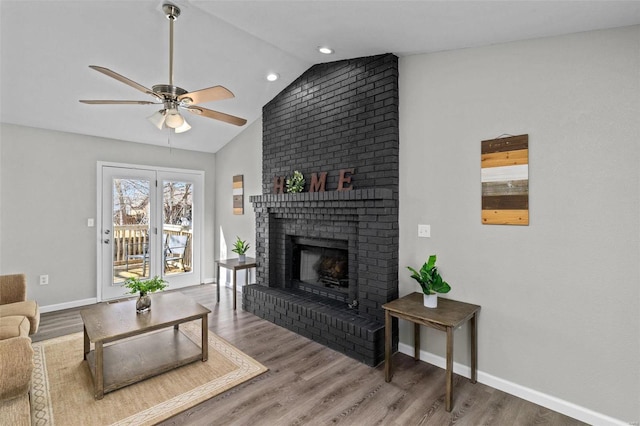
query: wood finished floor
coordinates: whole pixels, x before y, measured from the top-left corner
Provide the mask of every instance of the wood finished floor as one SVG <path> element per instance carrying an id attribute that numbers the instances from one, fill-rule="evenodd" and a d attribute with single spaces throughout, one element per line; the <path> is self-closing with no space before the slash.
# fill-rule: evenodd
<path id="1" fill-rule="evenodd" d="M 166 421 L 162 425 L 407 425 L 585 425 L 578 421 L 479 383 L 471 384 L 468 379 L 454 374 L 453 411 L 447 414 L 444 405 L 445 370 L 423 362 L 416 363 L 411 357 L 400 353 L 394 354 L 394 375 L 391 384 L 384 381 L 383 365 L 371 368 L 308 339 L 241 310 L 231 310 L 231 289 L 221 289 L 221 303 L 216 305 L 216 285 L 203 285 L 179 290 L 213 311 L 209 321 L 209 329 L 269 368 L 268 372 L 244 384 L 230 390 Z M 39 332 L 33 336 L 34 342 L 82 331 L 82 322 L 79 314 L 80 308 L 42 314 Z"/>

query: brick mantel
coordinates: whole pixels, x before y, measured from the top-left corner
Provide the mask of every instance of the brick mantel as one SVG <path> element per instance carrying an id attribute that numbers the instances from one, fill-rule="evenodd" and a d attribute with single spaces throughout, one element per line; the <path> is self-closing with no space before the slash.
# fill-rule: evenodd
<path id="1" fill-rule="evenodd" d="M 369 188 L 367 189 L 359 189 L 347 191 L 308 192 L 298 193 L 274 194 L 269 194 L 254 196 L 250 196 L 250 202 L 255 205 L 267 206 L 276 205 L 282 202 L 306 202 L 321 201 L 325 202 L 336 201 L 343 201 L 376 200 L 395 199 L 395 194 L 390 188 Z"/>

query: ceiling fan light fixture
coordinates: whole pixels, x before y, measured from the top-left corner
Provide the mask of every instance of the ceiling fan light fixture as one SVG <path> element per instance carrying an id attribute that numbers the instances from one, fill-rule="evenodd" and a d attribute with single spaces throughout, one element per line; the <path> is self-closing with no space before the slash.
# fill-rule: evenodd
<path id="1" fill-rule="evenodd" d="M 187 131 L 191 129 L 191 127 L 187 122 L 187 121 L 183 119 L 183 124 L 175 129 L 175 133 L 182 133 Z"/>
<path id="2" fill-rule="evenodd" d="M 159 129 L 162 130 L 163 126 L 165 122 L 165 116 L 166 110 L 159 110 L 149 117 L 148 118 L 149 121 L 153 124 Z"/>
<path id="3" fill-rule="evenodd" d="M 177 109 L 169 109 L 166 116 L 165 121 L 165 125 L 170 128 L 176 129 L 183 125 L 185 122 L 184 118 L 180 114 Z"/>

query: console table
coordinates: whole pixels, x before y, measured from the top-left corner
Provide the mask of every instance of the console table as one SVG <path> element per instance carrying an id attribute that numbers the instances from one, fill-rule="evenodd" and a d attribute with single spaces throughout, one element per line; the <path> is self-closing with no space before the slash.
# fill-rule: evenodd
<path id="1" fill-rule="evenodd" d="M 220 267 L 233 270 L 232 286 L 233 288 L 233 310 L 236 310 L 236 297 L 237 299 L 236 289 L 237 271 L 254 268 L 257 266 L 255 258 L 246 257 L 245 262 L 240 262 L 238 258 L 228 259 L 221 259 L 216 261 L 217 269 L 216 281 L 217 285 L 217 302 L 220 303 Z M 247 272 L 245 284 L 249 284 L 248 270 Z"/>
<path id="2" fill-rule="evenodd" d="M 419 361 L 420 343 L 420 324 L 425 326 L 446 332 L 446 388 L 445 407 L 447 412 L 451 412 L 452 406 L 453 341 L 453 331 L 467 321 L 471 323 L 471 382 L 476 384 L 477 378 L 477 315 L 481 308 L 480 306 L 443 298 L 438 298 L 438 308 L 426 308 L 423 303 L 423 294 L 416 292 L 387 303 L 382 306 L 385 311 L 385 381 L 390 383 L 392 376 L 391 353 L 392 317 L 400 318 L 414 323 L 414 359 Z"/>

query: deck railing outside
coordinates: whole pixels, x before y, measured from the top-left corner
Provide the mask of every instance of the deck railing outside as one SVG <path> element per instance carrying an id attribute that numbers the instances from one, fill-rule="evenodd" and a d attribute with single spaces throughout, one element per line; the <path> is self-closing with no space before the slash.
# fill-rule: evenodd
<path id="1" fill-rule="evenodd" d="M 127 260 L 127 256 L 136 255 L 143 255 L 149 242 L 148 225 L 114 225 L 113 234 L 113 240 L 114 254 L 113 261 L 115 266 L 125 265 Z M 167 235 L 189 235 L 187 246 L 184 255 L 184 265 L 186 269 L 191 269 L 192 249 L 192 229 L 186 229 L 178 225 L 173 225 L 165 224 L 163 227 L 163 246 L 165 246 Z M 129 263 L 141 263 L 143 260 L 138 260 Z"/>

